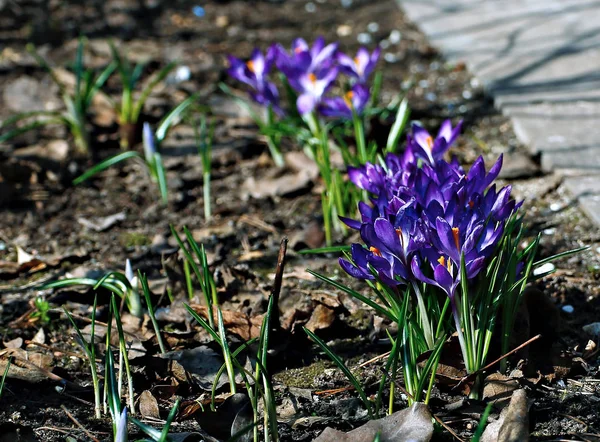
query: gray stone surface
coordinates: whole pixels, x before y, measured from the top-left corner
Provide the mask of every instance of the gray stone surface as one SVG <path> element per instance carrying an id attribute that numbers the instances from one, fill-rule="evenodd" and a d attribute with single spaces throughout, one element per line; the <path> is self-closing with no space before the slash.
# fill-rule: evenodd
<path id="1" fill-rule="evenodd" d="M 464 61 L 473 74 L 479 78 L 504 114 L 512 119 L 517 136 L 535 153 L 541 153 L 542 168 L 568 172 L 571 177 L 566 179 L 565 183 L 574 196 L 578 198 L 583 208 L 596 222 L 600 223 L 600 0 L 397 0 L 405 12 L 429 37 L 433 45 L 441 49 L 450 61 Z"/>

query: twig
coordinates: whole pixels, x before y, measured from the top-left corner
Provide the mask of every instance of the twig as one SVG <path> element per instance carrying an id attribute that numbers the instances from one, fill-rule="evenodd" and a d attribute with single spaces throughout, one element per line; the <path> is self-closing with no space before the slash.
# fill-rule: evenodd
<path id="1" fill-rule="evenodd" d="M 441 425 L 454 437 L 459 441 L 461 442 L 465 442 L 463 439 L 458 436 L 456 432 L 455 432 L 439 418 L 435 415 L 433 415 L 434 419 Z"/>
<path id="2" fill-rule="evenodd" d="M 61 405 L 61 407 L 66 414 L 75 424 L 77 426 L 85 433 L 88 438 L 95 442 L 101 442 L 89 432 L 68 410 L 64 405 Z"/>
<path id="3" fill-rule="evenodd" d="M 271 295 L 273 298 L 273 310 L 271 314 L 271 323 L 269 326 L 271 330 L 277 330 L 280 328 L 279 307 L 279 300 L 282 284 L 288 240 L 288 238 L 284 237 L 281 242 L 276 265 L 275 276 Z"/>
<path id="4" fill-rule="evenodd" d="M 538 339 L 543 335 L 538 334 L 507 353 L 498 358 L 484 367 L 468 375 L 463 377 L 453 389 L 458 389 L 461 385 L 477 376 L 479 374 L 487 370 L 505 358 L 509 356 Z"/>
<path id="5" fill-rule="evenodd" d="M 391 351 L 389 351 L 385 353 L 374 357 L 367 361 L 359 365 L 360 368 L 364 368 L 364 367 L 387 357 L 390 355 Z"/>

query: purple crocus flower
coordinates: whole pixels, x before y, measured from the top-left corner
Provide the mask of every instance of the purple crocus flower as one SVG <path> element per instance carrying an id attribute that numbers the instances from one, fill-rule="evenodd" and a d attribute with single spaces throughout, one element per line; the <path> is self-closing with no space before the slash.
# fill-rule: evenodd
<path id="1" fill-rule="evenodd" d="M 311 72 L 300 75 L 295 81 L 297 84 L 297 89 L 300 93 L 297 100 L 297 104 L 298 112 L 302 115 L 312 112 L 321 102 L 326 91 L 330 88 L 338 73 L 337 68 L 332 68 L 328 70 L 322 71 L 318 74 Z"/>
<path id="2" fill-rule="evenodd" d="M 409 155 L 416 159 L 421 159 L 433 166 L 439 161 L 454 142 L 460 133 L 462 122 L 460 122 L 453 128 L 450 120 L 445 120 L 442 124 L 438 133 L 435 139 L 431 136 L 427 130 L 417 125 L 413 124 L 412 129 L 412 135 L 409 135 L 407 143 L 409 147 L 408 149 Z"/>
<path id="3" fill-rule="evenodd" d="M 273 46 L 276 56 L 276 61 L 277 67 L 289 78 L 291 86 L 300 91 L 295 80 L 303 74 L 313 73 L 319 75 L 324 70 L 329 70 L 333 65 L 334 57 L 338 47 L 337 43 L 326 45 L 323 37 L 318 37 L 311 47 L 301 38 L 296 39 L 292 44 L 291 55 L 280 45 Z"/>
<path id="4" fill-rule="evenodd" d="M 272 82 L 268 81 L 267 77 L 274 63 L 277 52 L 275 47 L 270 47 L 265 56 L 258 48 L 254 50 L 250 59 L 245 62 L 233 56 L 228 56 L 230 67 L 227 71 L 230 76 L 246 84 L 251 87 L 250 95 L 253 100 L 262 105 L 267 106 L 272 106 L 273 110 L 281 115 L 283 112 L 279 105 L 279 94 L 277 88 Z"/>
<path id="5" fill-rule="evenodd" d="M 356 79 L 361 83 L 365 83 L 373 70 L 380 56 L 381 48 L 377 47 L 371 54 L 366 48 L 362 47 L 358 51 L 356 57 L 352 58 L 346 54 L 342 53 L 337 53 L 337 60 L 342 72 Z"/>
<path id="6" fill-rule="evenodd" d="M 353 115 L 353 111 L 360 115 L 368 102 L 370 97 L 369 88 L 363 84 L 357 83 L 349 91 L 345 93 L 343 97 L 325 98 L 319 108 L 320 113 L 325 116 L 329 117 L 344 118 L 351 119 Z"/>

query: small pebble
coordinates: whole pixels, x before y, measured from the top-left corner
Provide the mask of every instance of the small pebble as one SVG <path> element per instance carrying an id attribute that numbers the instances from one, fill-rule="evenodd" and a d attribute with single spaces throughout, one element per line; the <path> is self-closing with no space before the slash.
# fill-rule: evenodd
<path id="1" fill-rule="evenodd" d="M 385 53 L 384 56 L 384 60 L 389 63 L 394 63 L 397 61 L 397 57 L 395 54 L 391 53 Z"/>
<path id="2" fill-rule="evenodd" d="M 368 24 L 367 27 L 368 32 L 373 33 L 375 33 L 379 31 L 379 24 L 375 22 L 372 22 Z"/>
<path id="3" fill-rule="evenodd" d="M 574 307 L 571 305 L 565 305 L 563 306 L 562 307 L 562 311 L 566 312 L 564 313 L 572 314 L 574 311 Z"/>
<path id="4" fill-rule="evenodd" d="M 357 37 L 357 41 L 361 44 L 367 44 L 371 43 L 372 39 L 371 35 L 367 33 L 359 33 Z"/>
<path id="5" fill-rule="evenodd" d="M 472 88 L 478 88 L 480 86 L 480 82 L 477 78 L 473 78 L 470 80 L 470 84 Z"/>
<path id="6" fill-rule="evenodd" d="M 5 242 L 1 241 L 0 242 L 0 251 L 2 251 L 6 250 L 7 247 Z"/>
<path id="7" fill-rule="evenodd" d="M 380 40 L 379 47 L 380 45 L 381 49 L 385 49 L 384 50 L 389 48 L 391 44 L 390 44 L 389 40 L 385 39 L 381 41 Z"/>
<path id="8" fill-rule="evenodd" d="M 200 18 L 205 16 L 205 9 L 201 6 L 197 5 L 192 8 L 192 11 L 195 16 Z"/>
<path id="9" fill-rule="evenodd" d="M 440 63 L 437 61 L 433 61 L 435 62 L 430 63 L 430 69 L 433 70 L 438 70 L 440 67 Z"/>
<path id="10" fill-rule="evenodd" d="M 336 32 L 339 37 L 343 37 L 350 36 L 352 33 L 352 27 L 348 25 L 339 25 Z"/>
<path id="11" fill-rule="evenodd" d="M 305 10 L 310 13 L 312 13 L 316 12 L 316 8 L 317 9 L 315 4 L 311 2 L 308 2 L 305 6 Z"/>
<path id="12" fill-rule="evenodd" d="M 463 105 L 460 105 L 458 109 L 459 113 L 464 114 L 468 111 L 468 110 L 467 106 Z"/>
<path id="13" fill-rule="evenodd" d="M 432 92 L 429 92 L 425 94 L 425 98 L 427 101 L 434 102 L 437 100 L 437 96 L 436 94 Z"/>
<path id="14" fill-rule="evenodd" d="M 550 208 L 551 211 L 556 212 L 562 209 L 562 205 L 559 203 L 552 203 L 549 208 Z"/>
<path id="15" fill-rule="evenodd" d="M 556 231 L 556 229 L 554 228 L 546 228 L 548 229 L 544 229 L 543 232 L 546 235 L 553 235 Z"/>
<path id="16" fill-rule="evenodd" d="M 401 41 L 402 37 L 402 35 L 400 31 L 398 30 L 392 30 L 388 38 L 391 44 L 397 44 Z"/>
<path id="17" fill-rule="evenodd" d="M 189 67 L 184 65 L 183 66 L 179 66 L 175 71 L 172 77 L 173 84 L 174 83 L 178 83 L 186 81 L 190 79 L 191 77 L 191 71 Z"/>
<path id="18" fill-rule="evenodd" d="M 467 90 L 466 90 L 462 92 L 462 95 L 464 99 L 468 100 L 472 98 L 472 94 L 471 91 Z"/>
<path id="19" fill-rule="evenodd" d="M 353 0 L 341 0 L 340 4 L 341 2 L 342 7 L 347 8 L 351 7 L 353 3 Z"/>
<path id="20" fill-rule="evenodd" d="M 547 263 L 538 267 L 533 270 L 533 275 L 536 276 L 549 272 L 551 272 L 555 270 L 555 266 L 551 263 Z"/>
<path id="21" fill-rule="evenodd" d="M 425 79 L 418 81 L 418 83 L 419 87 L 424 88 L 428 88 L 429 86 L 429 81 Z"/>

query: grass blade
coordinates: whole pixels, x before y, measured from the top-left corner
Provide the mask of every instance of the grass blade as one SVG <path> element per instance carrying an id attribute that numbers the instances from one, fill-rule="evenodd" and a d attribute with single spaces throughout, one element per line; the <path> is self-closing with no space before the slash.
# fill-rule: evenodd
<path id="1" fill-rule="evenodd" d="M 178 105 L 166 114 L 160 122 L 156 130 L 155 135 L 158 144 L 160 145 L 165 138 L 169 130 L 179 119 L 183 118 L 182 116 L 190 105 L 194 103 L 198 99 L 198 94 L 193 94 Z"/>
<path id="2" fill-rule="evenodd" d="M 4 373 L 0 382 L 0 398 L 1 398 L 3 391 L 5 383 L 5 381 L 8 375 L 11 363 L 12 363 L 12 358 L 9 358 L 7 362 L 7 364 Z"/>
<path id="3" fill-rule="evenodd" d="M 73 184 L 77 185 L 97 174 L 102 171 L 107 169 L 112 166 L 120 162 L 133 158 L 141 158 L 137 152 L 133 151 L 126 151 L 118 154 L 94 166 L 75 179 L 73 180 Z"/>

